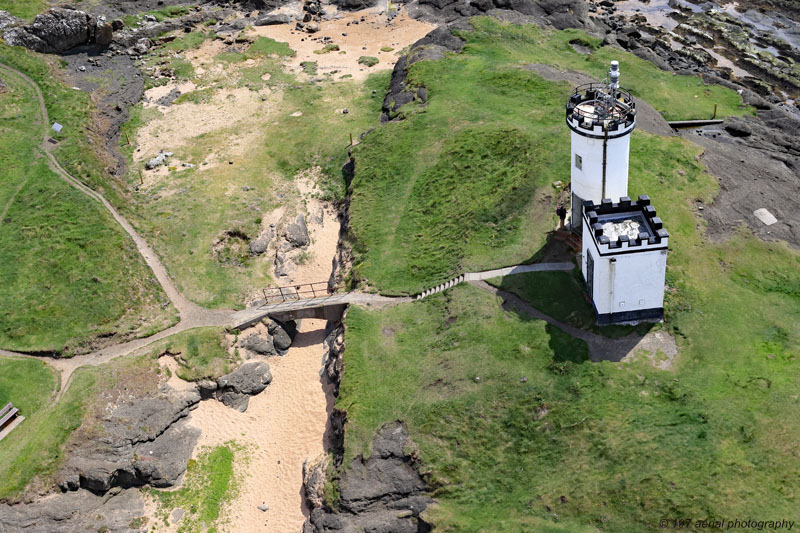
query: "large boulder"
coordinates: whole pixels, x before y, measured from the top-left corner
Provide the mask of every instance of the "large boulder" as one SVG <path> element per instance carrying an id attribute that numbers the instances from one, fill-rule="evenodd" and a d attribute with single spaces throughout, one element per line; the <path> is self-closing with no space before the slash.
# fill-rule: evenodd
<path id="1" fill-rule="evenodd" d="M 258 26 L 264 26 L 286 24 L 290 24 L 294 20 L 292 16 L 287 14 L 271 14 L 260 17 L 256 20 L 255 25 Z"/>
<path id="2" fill-rule="evenodd" d="M 332 3 L 336 5 L 340 8 L 346 10 L 360 10 L 369 8 L 374 6 L 377 4 L 377 0 L 332 0 Z"/>
<path id="3" fill-rule="evenodd" d="M 36 16 L 31 24 L 12 28 L 5 33 L 4 38 L 7 43 L 13 46 L 22 46 L 41 53 L 61 53 L 79 45 L 97 42 L 98 31 L 98 20 L 93 16 L 79 10 L 62 8 L 53 8 Z M 111 40 L 111 27 L 102 20 L 100 26 L 100 44 L 108 44 Z"/>
<path id="4" fill-rule="evenodd" d="M 272 337 L 267 337 L 254 333 L 244 339 L 242 343 L 242 347 L 255 353 L 261 355 L 276 355 L 276 352 Z"/>
<path id="5" fill-rule="evenodd" d="M 266 252 L 274 236 L 272 228 L 269 228 L 259 234 L 257 238 L 250 242 L 249 247 L 251 255 L 260 255 Z"/>
<path id="6" fill-rule="evenodd" d="M 305 218 L 302 214 L 299 214 L 296 219 L 295 223 L 289 224 L 286 228 L 284 235 L 287 242 L 294 248 L 298 248 L 307 246 L 310 244 L 310 240 L 306 223 Z"/>
<path id="7" fill-rule="evenodd" d="M 217 399 L 227 406 L 245 412 L 249 404 L 249 396 L 262 392 L 273 379 L 268 364 L 262 361 L 246 363 L 231 373 L 217 379 L 218 389 L 216 393 Z"/>
<path id="8" fill-rule="evenodd" d="M 267 325 L 269 334 L 272 336 L 272 341 L 276 351 L 280 355 L 286 355 L 297 333 L 297 325 L 292 321 L 284 323 L 274 320 L 270 320 Z"/>

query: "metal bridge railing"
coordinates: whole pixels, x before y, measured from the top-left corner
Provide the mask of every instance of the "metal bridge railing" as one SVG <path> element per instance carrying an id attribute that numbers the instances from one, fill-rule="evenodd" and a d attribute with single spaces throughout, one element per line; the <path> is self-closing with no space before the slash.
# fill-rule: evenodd
<path id="1" fill-rule="evenodd" d="M 316 298 L 329 295 L 328 282 L 314 282 L 274 288 L 264 288 L 263 292 L 266 304 L 280 303 L 311 298 Z"/>

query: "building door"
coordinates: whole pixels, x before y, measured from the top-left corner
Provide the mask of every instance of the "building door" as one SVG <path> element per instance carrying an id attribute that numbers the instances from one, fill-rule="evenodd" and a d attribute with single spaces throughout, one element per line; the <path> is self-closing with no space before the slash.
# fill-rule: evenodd
<path id="1" fill-rule="evenodd" d="M 594 262 L 592 254 L 587 249 L 586 266 L 586 282 L 587 290 L 592 301 L 594 301 L 593 289 L 594 267 Z"/>
<path id="2" fill-rule="evenodd" d="M 570 230 L 581 237 L 582 234 L 582 212 L 583 200 L 572 192 L 571 199 Z"/>

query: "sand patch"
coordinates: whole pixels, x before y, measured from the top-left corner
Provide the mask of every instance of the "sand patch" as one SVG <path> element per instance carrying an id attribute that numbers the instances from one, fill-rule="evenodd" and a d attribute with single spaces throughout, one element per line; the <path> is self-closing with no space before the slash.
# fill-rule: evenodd
<path id="1" fill-rule="evenodd" d="M 287 356 L 267 358 L 274 379 L 264 392 L 251 398 L 248 410 L 242 414 L 216 401 L 204 401 L 190 415 L 189 424 L 201 429 L 202 433 L 195 454 L 204 446 L 219 446 L 232 439 L 247 448 L 248 461 L 236 464 L 236 474 L 241 480 L 239 495 L 223 513 L 223 530 L 237 533 L 254 531 L 282 533 L 300 531 L 307 513 L 301 493 L 303 461 L 325 453 L 324 438 L 332 403 L 320 377 L 325 321 L 317 320 L 303 320 L 301 330 Z M 259 510 L 260 505 L 268 505 L 269 511 Z"/>
<path id="2" fill-rule="evenodd" d="M 317 69 L 320 74 L 336 71 L 335 80 L 349 74 L 355 80 L 363 80 L 372 72 L 382 69 L 392 68 L 397 61 L 399 52 L 405 47 L 419 40 L 437 26 L 412 19 L 403 11 L 388 24 L 386 15 L 381 13 L 379 7 L 348 13 L 334 20 L 319 22 L 319 32 L 312 35 L 295 30 L 295 24 L 255 27 L 249 30 L 252 34 L 268 37 L 278 41 L 285 42 L 298 53 L 284 64 L 295 73 L 303 72 L 301 63 L 311 61 L 317 62 Z M 376 56 L 380 62 L 375 67 L 366 67 L 357 63 L 359 56 Z M 323 54 L 315 54 L 314 51 L 324 49 L 324 37 L 330 38 L 330 42 L 339 46 L 339 50 Z M 385 47 L 392 47 L 393 51 L 381 51 Z"/>

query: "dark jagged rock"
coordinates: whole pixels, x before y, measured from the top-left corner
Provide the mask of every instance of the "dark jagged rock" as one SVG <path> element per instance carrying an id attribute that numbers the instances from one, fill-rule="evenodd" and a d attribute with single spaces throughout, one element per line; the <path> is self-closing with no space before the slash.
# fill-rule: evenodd
<path id="1" fill-rule="evenodd" d="M 234 408 L 242 412 L 246 411 L 249 403 L 249 396 L 262 392 L 272 381 L 272 376 L 267 362 L 259 361 L 244 364 L 229 374 L 221 377 L 216 380 L 218 388 L 216 392 L 217 399 L 227 406 Z"/>
<path id="2" fill-rule="evenodd" d="M 98 531 L 131 532 L 139 530 L 130 526 L 145 515 L 143 498 L 138 490 L 122 490 L 118 492 L 112 491 L 109 495 L 99 496 L 84 490 L 74 492 L 52 495 L 34 503 L 11 505 L 0 504 L 0 531 L 7 533 L 25 532 L 30 533 L 72 533 L 78 531 Z"/>
<path id="3" fill-rule="evenodd" d="M 126 401 L 113 406 L 111 412 L 103 419 L 101 435 L 94 438 L 82 438 L 79 444 L 73 444 L 68 450 L 66 463 L 57 477 L 59 486 L 64 490 L 86 489 L 98 494 L 103 494 L 113 487 L 133 487 L 149 484 L 156 487 L 168 487 L 174 485 L 184 472 L 200 431 L 189 427 L 182 420 L 200 400 L 200 394 L 194 391 L 176 395 L 170 388 L 163 388 L 157 396 Z"/>
<path id="4" fill-rule="evenodd" d="M 384 99 L 381 118 L 382 122 L 405 118 L 400 107 L 415 102 L 424 103 L 427 96 L 427 91 L 420 87 L 408 87 L 407 82 L 408 68 L 413 64 L 422 60 L 438 60 L 444 58 L 446 52 L 459 52 L 463 47 L 464 41 L 453 34 L 451 29 L 447 27 L 441 27 L 434 30 L 411 46 L 408 53 L 400 58 L 393 69 L 389 90 Z"/>
<path id="5" fill-rule="evenodd" d="M 13 27 L 5 33 L 4 38 L 7 43 L 13 46 L 21 46 L 41 53 L 61 53 L 80 45 L 91 43 L 106 44 L 110 43 L 111 27 L 108 23 L 82 11 L 63 8 L 53 8 L 36 16 L 31 24 Z M 97 40 L 99 26 L 100 41 Z"/>
<path id="6" fill-rule="evenodd" d="M 335 512 L 325 505 L 314 507 L 304 531 L 312 533 L 324 533 L 334 531 L 369 531 L 379 533 L 415 533 L 430 531 L 431 527 L 419 516 L 433 500 L 426 495 L 427 484 L 418 472 L 418 461 L 414 452 L 410 452 L 414 447 L 403 424 L 398 421 L 385 425 L 374 436 L 372 455 L 366 460 L 361 456 L 355 458 L 349 467 L 341 471 L 338 483 L 339 491 L 339 511 Z M 320 476 L 308 475 L 307 479 L 312 480 Z M 309 500 L 310 505 L 319 500 L 314 498 Z"/>
<path id="7" fill-rule="evenodd" d="M 269 228 L 259 234 L 257 238 L 250 242 L 249 247 L 251 255 L 260 255 L 266 252 L 273 238 L 274 234 L 273 229 Z"/>

